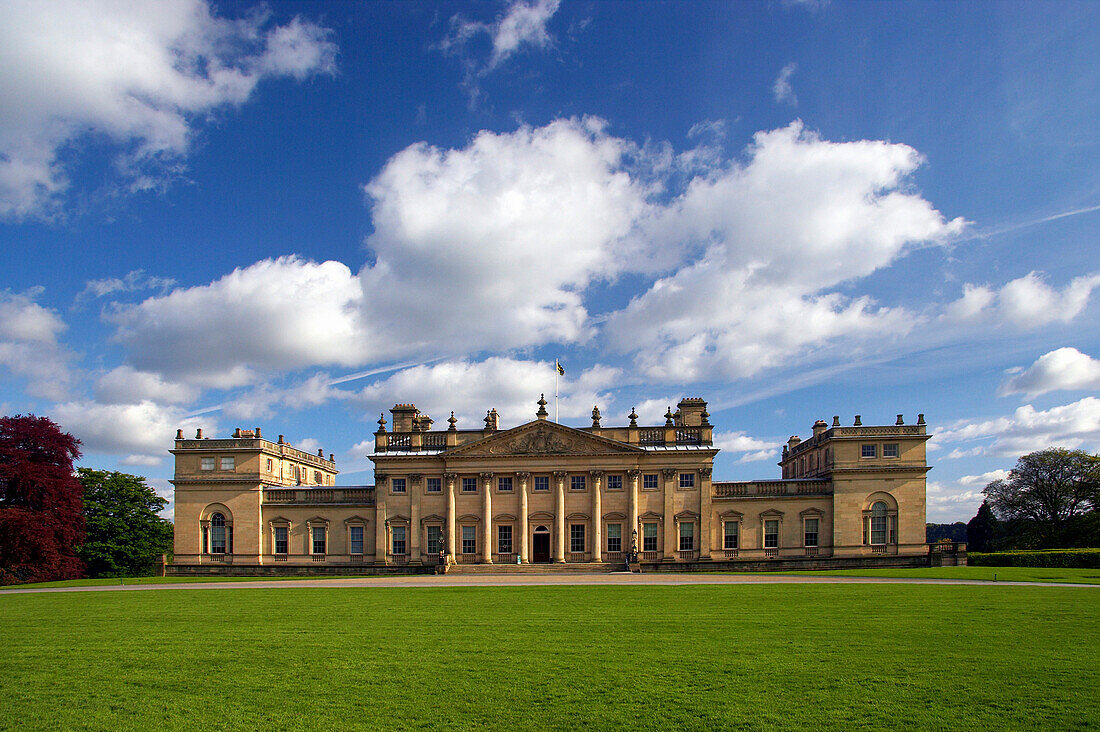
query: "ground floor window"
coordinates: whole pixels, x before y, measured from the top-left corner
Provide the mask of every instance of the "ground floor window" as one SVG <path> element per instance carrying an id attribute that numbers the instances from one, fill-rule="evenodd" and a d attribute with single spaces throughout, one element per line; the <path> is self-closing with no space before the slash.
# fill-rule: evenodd
<path id="1" fill-rule="evenodd" d="M 226 553 L 226 524 L 224 515 L 219 512 L 212 515 L 210 523 L 211 524 L 209 553 L 214 554 L 221 554 Z"/>
<path id="2" fill-rule="evenodd" d="M 585 524 L 571 524 L 570 529 L 570 551 L 576 553 L 585 551 Z"/>
<path id="3" fill-rule="evenodd" d="M 442 547 L 442 526 L 434 525 L 427 526 L 427 550 L 429 554 L 439 554 Z"/>
<path id="4" fill-rule="evenodd" d="M 513 527 L 510 525 L 500 525 L 498 528 L 498 552 L 502 554 L 508 554 L 512 553 L 513 541 L 512 531 Z"/>
<path id="5" fill-rule="evenodd" d="M 880 501 L 873 504 L 871 510 L 871 544 L 885 544 L 887 539 L 887 525 L 888 521 L 887 512 L 887 505 Z"/>
<path id="6" fill-rule="evenodd" d="M 764 521 L 764 548 L 777 548 L 778 544 L 779 524 L 778 520 L 773 519 Z"/>
<path id="7" fill-rule="evenodd" d="M 727 550 L 735 550 L 739 548 L 739 523 L 736 521 L 726 521 L 724 524 L 724 533 L 723 548 Z"/>
<path id="8" fill-rule="evenodd" d="M 462 554 L 475 554 L 477 549 L 476 544 L 476 526 L 462 526 Z"/>
<path id="9" fill-rule="evenodd" d="M 643 551 L 657 551 L 658 543 L 657 523 L 643 523 Z"/>
<path id="10" fill-rule="evenodd" d="M 274 528 L 274 554 L 287 554 L 289 546 L 289 531 L 287 526 L 279 526 Z"/>
<path id="11" fill-rule="evenodd" d="M 349 529 L 349 545 L 351 554 L 363 554 L 364 546 L 364 527 L 360 526 L 351 526 Z"/>
<path id="12" fill-rule="evenodd" d="M 804 547 L 818 547 L 819 519 L 815 518 L 805 518 L 804 539 Z"/>
<path id="13" fill-rule="evenodd" d="M 607 524 L 607 552 L 622 552 L 622 525 L 616 524 Z"/>
<path id="14" fill-rule="evenodd" d="M 690 551 L 694 550 L 694 522 L 681 522 L 679 526 L 679 547 L 680 551 Z"/>
<path id="15" fill-rule="evenodd" d="M 323 526 L 316 526 L 311 528 L 312 538 L 312 554 L 325 554 L 327 547 L 327 529 Z"/>
<path id="16" fill-rule="evenodd" d="M 394 526 L 392 529 L 392 553 L 395 555 L 406 555 L 407 530 L 405 526 Z"/>

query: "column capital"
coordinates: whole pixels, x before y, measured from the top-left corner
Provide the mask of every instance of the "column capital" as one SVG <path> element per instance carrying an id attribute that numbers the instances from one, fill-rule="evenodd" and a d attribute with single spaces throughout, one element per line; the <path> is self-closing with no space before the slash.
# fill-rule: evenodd
<path id="1" fill-rule="evenodd" d="M 554 478 L 560 482 L 565 480 L 568 475 L 568 471 L 554 471 L 552 474 Z"/>
<path id="2" fill-rule="evenodd" d="M 698 469 L 700 476 L 704 478 L 709 478 L 712 474 L 712 466 L 707 466 Z"/>
<path id="3" fill-rule="evenodd" d="M 626 471 L 627 476 L 632 479 L 636 479 L 641 475 L 641 470 L 637 468 L 631 468 Z"/>
<path id="4" fill-rule="evenodd" d="M 605 471 L 601 470 L 589 470 L 589 474 L 592 478 L 597 479 L 601 478 L 603 476 Z"/>
<path id="5" fill-rule="evenodd" d="M 670 479 L 676 476 L 679 470 L 675 468 L 664 468 L 660 470 L 662 474 L 666 479 Z"/>
<path id="6" fill-rule="evenodd" d="M 419 473 L 411 473 L 407 475 L 410 485 L 419 486 L 421 483 L 423 475 Z"/>
<path id="7" fill-rule="evenodd" d="M 376 486 L 384 486 L 389 477 L 388 474 L 382 473 L 375 473 L 375 478 Z"/>
<path id="8" fill-rule="evenodd" d="M 447 483 L 453 485 L 457 479 L 459 477 L 457 473 L 447 472 L 442 475 L 447 482 Z"/>
<path id="9" fill-rule="evenodd" d="M 522 481 L 526 481 L 530 478 L 531 474 L 529 471 L 516 471 L 514 474 L 516 478 Z"/>

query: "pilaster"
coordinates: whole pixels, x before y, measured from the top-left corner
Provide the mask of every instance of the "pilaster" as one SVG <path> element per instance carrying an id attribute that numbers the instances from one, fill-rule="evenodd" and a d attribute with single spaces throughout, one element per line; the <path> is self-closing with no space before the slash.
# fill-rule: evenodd
<path id="1" fill-rule="evenodd" d="M 481 555 L 481 563 L 492 564 L 492 544 L 493 532 L 492 509 L 492 486 L 493 472 L 481 472 L 480 477 L 483 489 L 483 525 Z"/>
<path id="2" fill-rule="evenodd" d="M 566 471 L 555 471 L 553 475 L 556 481 L 556 506 L 555 515 L 556 543 L 553 553 L 554 562 L 565 562 L 565 508 L 564 485 L 567 475 Z"/>
<path id="3" fill-rule="evenodd" d="M 663 482 L 664 514 L 662 523 L 663 529 L 663 561 L 674 561 L 676 557 L 676 524 L 674 514 L 674 505 L 673 501 L 675 490 L 675 480 L 679 471 L 673 468 L 666 468 L 661 470 Z"/>
<path id="4" fill-rule="evenodd" d="M 456 560 L 455 548 L 456 520 L 455 485 L 458 476 L 454 473 L 444 473 L 447 493 L 447 501 L 445 535 L 445 544 L 446 560 L 448 564 L 454 564 Z"/>
<path id="5" fill-rule="evenodd" d="M 530 477 L 530 472 L 516 472 L 515 476 L 519 485 L 520 499 L 519 522 L 519 543 L 518 547 L 519 551 L 520 562 L 524 564 L 530 563 L 530 559 L 528 543 L 528 534 L 529 530 L 528 523 L 528 481 Z"/>
<path id="6" fill-rule="evenodd" d="M 602 478 L 604 474 L 602 470 L 592 470 L 590 473 L 593 489 L 593 500 L 592 504 L 593 512 L 593 536 L 592 559 L 595 562 L 602 562 L 602 513 L 601 496 Z"/>

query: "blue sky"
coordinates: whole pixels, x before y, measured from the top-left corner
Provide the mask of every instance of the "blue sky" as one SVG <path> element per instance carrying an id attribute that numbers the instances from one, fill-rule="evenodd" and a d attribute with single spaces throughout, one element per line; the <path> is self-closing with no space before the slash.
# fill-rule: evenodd
<path id="1" fill-rule="evenodd" d="M 0 360 L 0 412 L 49 415 L 84 442 L 84 465 L 145 474 L 167 496 L 175 428 L 219 434 L 258 425 L 299 445 L 336 454 L 343 484 L 372 483 L 368 453 L 379 412 L 410 400 L 441 423 L 453 409 L 461 427 L 475 427 L 492 406 L 509 426 L 532 419 L 540 392 L 553 393 L 553 359 L 562 359 L 561 421 L 583 427 L 595 403 L 608 423 L 621 424 L 632 407 L 654 422 L 683 395 L 707 398 L 718 435 L 717 479 L 775 478 L 779 445 L 820 418 L 883 424 L 924 413 L 931 429 L 928 520 L 967 520 L 980 502 L 980 490 L 1026 452 L 1055 444 L 1095 451 L 1100 434 L 1100 164 L 1100 7 L 1093 3 L 588 2 L 523 0 L 479 3 L 0 3 Z"/>

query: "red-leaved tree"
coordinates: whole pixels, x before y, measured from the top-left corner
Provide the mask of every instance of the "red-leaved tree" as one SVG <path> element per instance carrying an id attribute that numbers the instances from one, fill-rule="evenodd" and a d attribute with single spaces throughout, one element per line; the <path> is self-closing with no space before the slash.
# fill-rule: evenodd
<path id="1" fill-rule="evenodd" d="M 75 547 L 83 542 L 85 534 L 82 512 L 82 487 L 73 470 L 73 461 L 80 457 L 79 440 L 64 432 L 47 417 L 28 416 L 0 417 L 0 584 L 45 581 L 81 577 L 84 565 L 75 553 Z"/>

